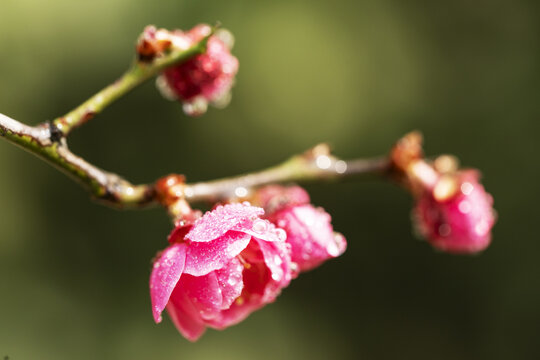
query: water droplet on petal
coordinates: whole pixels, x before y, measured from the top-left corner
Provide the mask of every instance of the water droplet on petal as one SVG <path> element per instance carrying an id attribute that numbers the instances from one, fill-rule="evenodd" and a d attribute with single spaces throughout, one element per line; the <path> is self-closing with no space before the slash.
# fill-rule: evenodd
<path id="1" fill-rule="evenodd" d="M 257 232 L 258 233 L 262 233 L 268 230 L 268 223 L 264 220 L 260 219 L 256 219 L 253 223 L 252 227 L 253 231 Z"/>
<path id="2" fill-rule="evenodd" d="M 169 86 L 165 77 L 163 76 L 158 76 L 156 79 L 156 86 L 158 90 L 163 97 L 168 100 L 173 101 L 177 100 L 178 98 L 176 94 L 173 89 Z"/>
<path id="3" fill-rule="evenodd" d="M 474 187 L 470 182 L 465 182 L 463 183 L 462 183 L 460 188 L 462 193 L 465 195 L 468 195 L 473 191 Z"/>
<path id="4" fill-rule="evenodd" d="M 463 200 L 465 201 L 461 201 L 458 206 L 460 212 L 461 212 L 465 214 L 469 213 L 471 211 L 472 207 L 469 201 L 467 201 Z"/>
<path id="5" fill-rule="evenodd" d="M 286 241 L 287 237 L 287 233 L 283 229 L 279 228 L 276 228 L 275 232 L 277 236 L 277 238 L 281 241 Z"/>
<path id="6" fill-rule="evenodd" d="M 228 90 L 213 99 L 212 100 L 212 105 L 217 108 L 222 109 L 228 106 L 230 103 L 232 99 L 232 94 L 230 90 Z M 226 69 L 227 71 L 227 67 L 224 66 L 224 73 Z M 233 72 L 232 68 L 229 72 Z"/>
<path id="7" fill-rule="evenodd" d="M 489 230 L 489 224 L 484 220 L 480 221 L 475 227 L 475 232 L 480 236 L 482 236 L 486 234 Z"/>
<path id="8" fill-rule="evenodd" d="M 346 241 L 344 236 L 340 233 L 336 232 L 335 234 L 334 232 L 334 241 L 337 245 L 339 249 L 344 249 L 346 245 Z"/>
<path id="9" fill-rule="evenodd" d="M 195 98 L 189 102 L 185 102 L 183 105 L 183 109 L 186 114 L 190 116 L 198 116 L 204 114 L 207 110 L 208 106 L 208 102 L 204 97 L 200 96 Z"/>
<path id="10" fill-rule="evenodd" d="M 443 224 L 439 226 L 438 231 L 441 236 L 445 237 L 451 234 L 451 229 L 450 225 L 446 224 Z"/>
<path id="11" fill-rule="evenodd" d="M 271 276 L 273 280 L 278 281 L 280 281 L 282 277 L 283 276 L 279 273 L 275 272 L 271 274 L 273 275 Z"/>
<path id="12" fill-rule="evenodd" d="M 234 44 L 235 41 L 234 36 L 231 32 L 225 29 L 219 29 L 215 32 L 214 36 L 216 36 L 219 40 L 223 42 L 226 47 L 230 50 L 233 48 Z"/>

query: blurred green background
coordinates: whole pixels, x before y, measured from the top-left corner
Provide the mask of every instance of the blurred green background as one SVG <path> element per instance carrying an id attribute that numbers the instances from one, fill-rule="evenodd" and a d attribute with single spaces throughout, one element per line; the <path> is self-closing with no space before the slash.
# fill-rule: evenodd
<path id="1" fill-rule="evenodd" d="M 481 168 L 487 190 L 493 194 L 499 215 L 492 246 L 481 256 L 459 257 L 437 253 L 410 233 L 410 196 L 394 185 L 369 179 L 336 184 L 309 184 L 312 201 L 332 213 L 335 229 L 344 233 L 350 245 L 345 255 L 294 281 L 275 303 L 249 317 L 246 321 L 223 332 L 211 330 L 195 345 L 181 338 L 168 318 L 159 326 L 152 321 L 148 291 L 150 260 L 165 244 L 171 224 L 161 209 L 123 213 L 89 202 L 87 194 L 58 171 L 2 140 L 0 149 L 0 358 L 25 359 L 532 359 L 540 359 L 540 245 L 537 226 L 540 174 L 538 167 L 540 54 L 539 3 L 535 1 L 336 0 L 332 1 L 164 0 L 152 1 L 116 0 L 72 1 L 4 0 L 0 1 L 0 112 L 33 125 L 64 113 L 119 76 L 131 61 L 135 39 L 146 24 L 185 29 L 199 23 L 220 21 L 237 36 L 234 52 L 241 64 L 231 106 L 192 120 L 183 115 L 180 105 L 163 100 L 150 82 L 116 103 L 69 138 L 72 150 L 98 165 L 137 182 L 149 182 L 169 172 L 182 172 L 193 182 L 264 168 L 322 141 L 331 142 L 337 155 L 348 157 L 384 154 L 398 137 L 414 128 L 425 132 L 427 154 L 455 153 L 465 165 Z"/>

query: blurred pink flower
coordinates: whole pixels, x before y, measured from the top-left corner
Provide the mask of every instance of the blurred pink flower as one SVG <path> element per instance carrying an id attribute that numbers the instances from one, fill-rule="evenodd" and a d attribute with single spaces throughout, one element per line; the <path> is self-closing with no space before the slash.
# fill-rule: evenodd
<path id="1" fill-rule="evenodd" d="M 173 322 L 182 335 L 191 341 L 197 340 L 204 332 L 206 327 L 222 329 L 240 322 L 252 312 L 269 303 L 273 302 L 282 289 L 288 285 L 291 279 L 290 247 L 285 243 L 285 232 L 259 217 L 263 214 L 263 209 L 244 204 L 230 204 L 223 206 L 219 206 L 196 221 L 188 232 L 180 226 L 173 231 L 169 239 L 170 244 L 159 256 L 155 263 L 150 279 L 150 292 L 154 319 L 158 324 L 161 320 L 161 313 L 166 308 Z"/>
<path id="2" fill-rule="evenodd" d="M 166 97 L 182 101 L 184 110 L 189 115 L 196 116 L 205 113 L 209 103 L 217 107 L 224 107 L 230 102 L 230 90 L 234 83 L 239 64 L 237 58 L 230 53 L 234 40 L 231 33 L 223 29 L 218 29 L 215 34 L 210 37 L 207 43 L 207 49 L 205 53 L 194 57 L 176 66 L 171 67 L 165 70 L 162 76 L 158 77 L 158 86 Z M 174 31 L 172 46 L 181 49 L 186 49 L 210 34 L 212 28 L 208 25 L 202 24 L 195 27 L 188 32 Z"/>
<path id="3" fill-rule="evenodd" d="M 412 193 L 416 201 L 413 211 L 413 217 L 414 225 L 420 235 L 427 239 L 436 249 L 451 253 L 477 253 L 487 248 L 491 241 L 491 230 L 496 221 L 496 216 L 493 206 L 493 199 L 479 182 L 479 172 L 475 170 L 460 170 L 458 159 L 450 155 L 442 155 L 436 158 L 433 162 L 425 160 L 422 148 L 422 136 L 418 131 L 407 134 L 396 143 L 390 153 L 394 174 Z"/>
<path id="4" fill-rule="evenodd" d="M 264 207 L 266 213 L 265 217 L 277 226 L 285 230 L 287 234 L 287 243 L 291 245 L 291 260 L 298 265 L 298 271 L 305 271 L 310 270 L 320 265 L 327 260 L 341 255 L 346 250 L 346 241 L 342 235 L 333 231 L 330 215 L 321 208 L 316 208 L 310 204 L 310 198 L 306 191 L 298 186 L 285 187 L 276 185 L 271 185 L 259 189 L 256 195 L 257 203 Z"/>
<path id="5" fill-rule="evenodd" d="M 485 249 L 491 243 L 491 230 L 496 220 L 495 213 L 493 209 L 493 199 L 479 182 L 479 173 L 474 170 L 464 170 L 452 174 L 438 177 L 433 186 L 429 186 L 417 196 L 417 202 L 413 212 L 417 227 L 420 233 L 436 248 L 449 253 L 476 253 Z"/>

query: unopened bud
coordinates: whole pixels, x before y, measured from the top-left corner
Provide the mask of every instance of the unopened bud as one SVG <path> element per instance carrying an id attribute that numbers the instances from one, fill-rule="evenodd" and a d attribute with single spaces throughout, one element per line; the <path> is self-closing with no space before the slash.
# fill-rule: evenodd
<path id="1" fill-rule="evenodd" d="M 186 114 L 192 116 L 198 116 L 206 112 L 209 103 L 221 109 L 229 103 L 231 97 L 230 93 L 238 68 L 238 60 L 229 51 L 234 41 L 231 33 L 221 29 L 207 40 L 205 52 L 175 66 L 166 69 L 157 81 L 158 88 L 166 98 L 179 100 L 184 104 L 183 109 Z M 191 46 L 202 40 L 211 33 L 212 29 L 209 25 L 198 25 L 186 33 L 179 31 L 173 33 L 173 46 L 179 44 Z"/>

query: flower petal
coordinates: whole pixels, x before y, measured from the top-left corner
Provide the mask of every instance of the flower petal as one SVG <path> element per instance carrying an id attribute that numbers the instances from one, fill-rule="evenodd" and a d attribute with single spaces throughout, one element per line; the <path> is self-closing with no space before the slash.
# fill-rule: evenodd
<path id="1" fill-rule="evenodd" d="M 272 302 L 280 294 L 281 289 L 289 285 L 292 277 L 292 273 L 290 255 L 290 245 L 279 242 L 274 242 L 258 241 L 259 246 L 264 258 L 265 263 L 270 271 L 271 280 L 267 284 L 262 302 Z"/>
<path id="2" fill-rule="evenodd" d="M 233 229 L 237 225 L 245 222 L 250 223 L 265 212 L 260 208 L 244 204 L 228 204 L 224 206 L 219 206 L 215 209 L 205 213 L 203 217 L 197 220 L 192 228 L 185 237 L 193 242 L 208 242 L 216 239 L 222 236 L 228 231 Z M 249 228 L 252 226 L 244 226 Z"/>
<path id="3" fill-rule="evenodd" d="M 166 248 L 161 254 L 159 259 L 155 263 L 150 278 L 150 291 L 153 315 L 155 322 L 158 323 L 162 321 L 161 314 L 165 308 L 174 289 L 179 280 L 184 269 L 185 263 L 187 246 L 184 244 L 173 244 Z"/>
<path id="4" fill-rule="evenodd" d="M 269 185 L 258 189 L 255 193 L 253 202 L 255 206 L 260 206 L 264 209 L 266 214 L 269 215 L 281 210 L 294 206 L 308 204 L 310 203 L 310 198 L 307 192 L 302 188 L 298 186 Z"/>
<path id="5" fill-rule="evenodd" d="M 184 275 L 179 285 L 188 297 L 203 319 L 210 319 L 216 316 L 221 309 L 223 299 L 221 291 L 215 271 L 203 276 L 198 276 Z"/>
<path id="6" fill-rule="evenodd" d="M 287 238 L 287 233 L 282 229 L 277 227 L 267 219 L 260 219 L 256 219 L 250 223 L 244 223 L 236 225 L 232 230 L 244 232 L 262 240 L 272 242 L 274 241 L 279 242 L 279 241 L 284 242 Z"/>
<path id="7" fill-rule="evenodd" d="M 272 219 L 278 226 L 283 227 L 287 233 L 287 241 L 291 246 L 291 255 L 292 261 L 297 263 L 301 271 L 306 271 L 315 268 L 330 258 L 336 257 L 342 254 L 346 248 L 346 242 L 343 236 L 333 232 L 330 215 L 321 208 L 316 208 L 310 204 L 291 207 L 273 214 Z"/>
<path id="8" fill-rule="evenodd" d="M 215 271 L 222 295 L 222 300 L 221 309 L 228 309 L 239 296 L 242 292 L 243 286 L 243 278 L 242 274 L 244 267 L 238 258 L 234 258 L 224 267 Z"/>
<path id="9" fill-rule="evenodd" d="M 458 254 L 472 254 L 485 250 L 491 242 L 491 230 L 496 220 L 493 208 L 493 198 L 487 193 L 482 185 L 478 182 L 479 174 L 473 170 L 467 170 L 456 173 L 455 177 L 458 187 L 456 194 L 448 199 L 441 200 L 436 198 L 431 192 L 426 191 L 418 198 L 413 213 L 416 227 L 423 236 L 436 248 L 446 252 Z"/>
<path id="10" fill-rule="evenodd" d="M 186 259 L 186 264 L 184 270 L 185 273 L 196 276 L 206 275 L 212 271 L 220 269 L 247 247 L 251 239 L 250 235 L 242 232 L 230 231 L 221 237 L 211 242 L 194 242 L 190 243 Z"/>
<path id="11" fill-rule="evenodd" d="M 207 325 L 215 329 L 222 330 L 228 327 L 236 324 L 242 321 L 253 312 L 258 309 L 264 306 L 266 304 L 262 302 L 256 297 L 252 297 L 246 301 L 241 298 L 233 303 L 229 309 L 224 310 L 220 313 L 219 317 L 212 319 L 207 322 Z"/>
<path id="12" fill-rule="evenodd" d="M 246 262 L 243 267 L 243 272 L 242 276 L 243 288 L 241 293 L 230 306 L 229 308 L 222 311 L 219 316 L 208 321 L 207 324 L 216 329 L 223 329 L 227 327 L 238 323 L 245 319 L 250 313 L 265 305 L 262 300 L 266 285 L 270 280 L 270 272 L 265 263 L 257 241 L 252 241 L 241 255 Z"/>
<path id="13" fill-rule="evenodd" d="M 184 337 L 193 342 L 197 340 L 205 331 L 205 324 L 200 316 L 199 312 L 182 289 L 176 289 L 172 295 L 169 303 L 167 306 L 167 310 L 174 324 L 178 330 Z"/>

